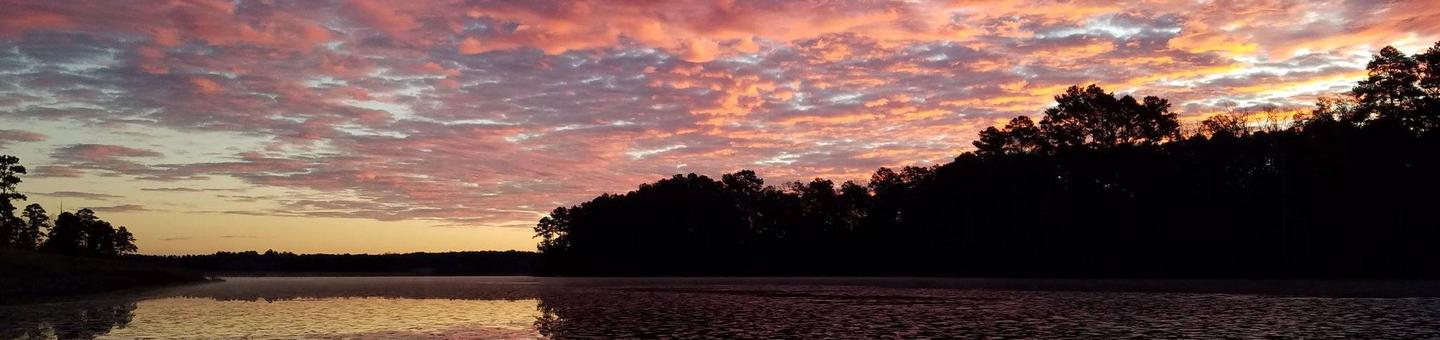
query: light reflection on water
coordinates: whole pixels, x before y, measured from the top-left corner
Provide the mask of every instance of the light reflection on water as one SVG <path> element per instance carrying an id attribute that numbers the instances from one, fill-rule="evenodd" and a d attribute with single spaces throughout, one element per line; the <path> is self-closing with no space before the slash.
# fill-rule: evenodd
<path id="1" fill-rule="evenodd" d="M 247 339 L 580 338 L 881 338 L 974 337 L 1044 338 L 1063 337 L 1104 338 L 1285 337 L 1318 338 L 1440 338 L 1440 298 L 1348 298 L 1229 294 L 1123 293 L 1108 292 L 996 290 L 996 284 L 972 280 L 857 279 L 547 279 L 516 277 L 398 277 L 394 278 L 232 278 L 226 282 L 173 288 L 92 300 L 34 305 L 0 306 L 0 338 L 71 339 L 240 339 Z"/>
<path id="2" fill-rule="evenodd" d="M 375 297 L 306 299 L 271 301 L 224 301 L 204 298 L 168 297 L 138 302 L 133 318 L 127 327 L 114 330 L 105 338 L 128 339 L 159 335 L 178 335 L 197 339 L 254 338 L 397 337 L 438 337 L 460 332 L 467 332 L 488 337 L 538 337 L 532 326 L 539 314 L 536 299 L 514 300 L 483 300 L 380 298 Z"/>

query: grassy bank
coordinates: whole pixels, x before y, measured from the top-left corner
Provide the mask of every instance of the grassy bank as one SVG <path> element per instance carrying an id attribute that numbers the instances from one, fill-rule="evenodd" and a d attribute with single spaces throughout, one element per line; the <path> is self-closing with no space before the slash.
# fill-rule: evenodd
<path id="1" fill-rule="evenodd" d="M 72 295 L 100 293 L 128 289 L 205 281 L 206 277 L 197 273 L 145 263 L 115 259 L 76 257 L 26 251 L 0 250 L 0 303 L 8 303 L 41 300 Z"/>

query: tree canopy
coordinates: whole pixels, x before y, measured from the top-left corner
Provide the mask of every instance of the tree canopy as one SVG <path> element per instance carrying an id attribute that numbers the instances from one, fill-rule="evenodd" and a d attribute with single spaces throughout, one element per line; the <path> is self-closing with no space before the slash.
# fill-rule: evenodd
<path id="1" fill-rule="evenodd" d="M 93 210 L 86 208 L 73 213 L 63 211 L 52 221 L 46 210 L 38 204 L 28 204 L 19 217 L 15 215 L 15 200 L 27 200 L 26 196 L 17 191 L 17 185 L 22 182 L 19 176 L 27 173 L 17 157 L 0 154 L 0 246 L 25 250 L 40 250 L 65 254 L 113 257 L 138 251 L 133 234 L 124 226 L 117 227 L 95 215 Z"/>
<path id="2" fill-rule="evenodd" d="M 1440 124 L 1436 124 L 1440 44 L 1413 57 L 1387 47 L 1367 66 L 1368 74 L 1350 93 L 1321 97 L 1311 113 L 1263 125 L 1238 113 L 1209 116 L 1185 134 L 1167 99 L 1112 94 L 1095 85 L 1068 87 L 1038 119 L 1022 116 L 979 132 L 974 149 L 943 165 L 875 170 L 867 184 L 820 179 L 770 186 L 753 171 L 743 170 L 715 178 L 694 174 L 676 175 L 621 194 L 605 194 L 575 206 L 557 208 L 534 228 L 549 269 L 560 273 L 617 275 L 762 274 L 848 274 L 1203 277 L 1440 277 L 1431 243 L 1440 235 L 1440 219 L 1434 218 L 1435 192 L 1440 192 Z"/>

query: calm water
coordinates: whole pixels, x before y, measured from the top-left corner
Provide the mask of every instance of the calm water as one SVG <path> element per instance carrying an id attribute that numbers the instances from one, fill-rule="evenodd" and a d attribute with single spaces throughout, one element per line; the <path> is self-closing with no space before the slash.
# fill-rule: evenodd
<path id="1" fill-rule="evenodd" d="M 1335 296 L 1334 291 L 1373 295 L 1364 284 L 1244 288 L 1268 294 L 1207 293 L 1201 294 L 1079 291 L 1095 286 L 1133 290 L 1152 289 L 1153 285 L 1133 281 L 1077 282 L 904 279 L 561 279 L 473 277 L 449 278 L 397 277 L 389 278 L 230 278 L 227 282 L 181 287 L 87 301 L 0 307 L 0 338 L 119 339 L 211 339 L 572 338 L 869 338 L 979 337 L 1020 338 L 1250 338 L 1273 337 L 1328 338 L 1440 338 L 1440 298 L 1374 298 L 1295 296 L 1299 294 Z M 1243 283 L 1198 282 L 1182 289 L 1217 291 L 1213 286 L 1247 286 Z"/>

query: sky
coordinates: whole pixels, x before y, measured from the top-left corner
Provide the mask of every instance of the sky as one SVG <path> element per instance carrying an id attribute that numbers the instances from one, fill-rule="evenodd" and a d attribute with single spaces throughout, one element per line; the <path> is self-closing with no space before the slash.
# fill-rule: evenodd
<path id="1" fill-rule="evenodd" d="M 550 210 L 680 173 L 721 174 L 751 168 L 773 184 L 817 177 L 862 180 L 879 167 L 944 164 L 968 149 L 978 131 L 1018 115 L 1037 115 L 1067 86 L 1094 83 L 1114 92 L 1168 98 L 1184 120 L 1220 111 L 1264 107 L 1298 109 L 1310 106 L 1316 96 L 1344 92 L 1363 76 L 1370 55 L 1387 44 L 1415 54 L 1440 39 L 1440 7 L 1432 1 L 850 1 L 214 1 L 0 1 L 0 154 L 17 155 L 30 170 L 19 189 L 52 212 L 90 207 L 102 218 L 131 229 L 143 254 L 180 254 L 246 250 L 345 253 L 534 249 L 531 226 Z"/>

